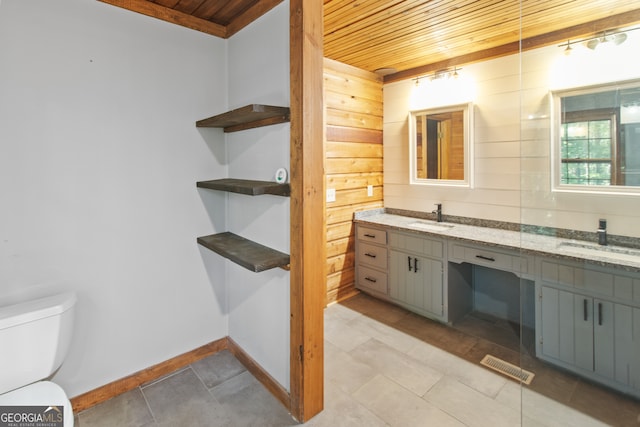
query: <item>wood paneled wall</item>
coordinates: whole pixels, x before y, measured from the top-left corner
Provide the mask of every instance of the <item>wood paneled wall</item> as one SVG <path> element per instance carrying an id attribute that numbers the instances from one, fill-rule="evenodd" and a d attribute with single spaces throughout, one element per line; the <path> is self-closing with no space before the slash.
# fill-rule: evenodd
<path id="1" fill-rule="evenodd" d="M 326 189 L 336 189 L 336 201 L 326 203 L 327 239 L 327 303 L 346 298 L 357 292 L 355 288 L 355 251 L 354 228 L 352 220 L 354 212 L 383 207 L 383 152 L 382 139 L 383 117 L 383 81 L 379 75 L 324 58 L 325 149 L 325 171 Z M 368 185 L 373 186 L 373 196 L 368 196 Z"/>

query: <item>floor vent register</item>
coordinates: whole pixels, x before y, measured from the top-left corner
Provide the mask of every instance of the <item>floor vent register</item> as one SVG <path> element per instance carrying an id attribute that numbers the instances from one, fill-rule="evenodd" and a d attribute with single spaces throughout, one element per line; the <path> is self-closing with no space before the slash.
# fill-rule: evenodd
<path id="1" fill-rule="evenodd" d="M 487 354 L 480 363 L 511 378 L 518 380 L 527 385 L 531 383 L 535 375 L 534 373 L 525 370 L 515 365 L 509 363 L 494 356 Z"/>

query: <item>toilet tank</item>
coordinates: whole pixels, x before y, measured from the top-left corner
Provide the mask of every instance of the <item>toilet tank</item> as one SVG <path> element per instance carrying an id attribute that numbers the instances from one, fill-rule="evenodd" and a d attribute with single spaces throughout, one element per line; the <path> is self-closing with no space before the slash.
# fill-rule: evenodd
<path id="1" fill-rule="evenodd" d="M 7 306 L 0 306 L 0 394 L 32 383 L 47 378 L 58 369 L 65 357 L 71 340 L 74 318 L 74 307 L 77 299 L 75 293 L 68 292 L 60 294 Z"/>

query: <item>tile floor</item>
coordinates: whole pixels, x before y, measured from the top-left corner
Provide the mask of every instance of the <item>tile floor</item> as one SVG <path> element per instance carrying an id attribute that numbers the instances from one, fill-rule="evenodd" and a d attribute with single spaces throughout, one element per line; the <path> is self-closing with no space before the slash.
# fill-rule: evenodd
<path id="1" fill-rule="evenodd" d="M 304 425 L 320 427 L 379 426 L 491 426 L 640 426 L 640 402 L 602 389 L 544 365 L 532 358 L 518 353 L 519 339 L 511 324 L 484 316 L 471 316 L 452 328 L 428 320 L 399 308 L 361 294 L 342 303 L 329 306 L 325 312 L 325 410 Z M 282 427 L 297 425 L 280 403 L 226 350 L 176 372 L 82 412 L 76 416 L 76 425 L 83 427 L 98 426 L 180 426 Z M 522 386 L 481 366 L 477 363 L 488 352 L 516 364 L 522 359 L 523 366 L 537 374 L 531 386 Z"/>

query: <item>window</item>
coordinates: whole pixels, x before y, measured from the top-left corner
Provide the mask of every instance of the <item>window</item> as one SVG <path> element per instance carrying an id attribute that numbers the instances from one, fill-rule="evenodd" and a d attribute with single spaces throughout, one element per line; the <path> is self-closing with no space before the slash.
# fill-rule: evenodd
<path id="1" fill-rule="evenodd" d="M 616 115 L 614 111 L 608 110 L 588 110 L 590 111 L 567 113 L 563 118 L 561 128 L 561 156 L 560 183 L 578 185 L 616 185 L 616 175 L 611 172 L 616 170 L 615 155 L 617 146 L 616 123 Z"/>

